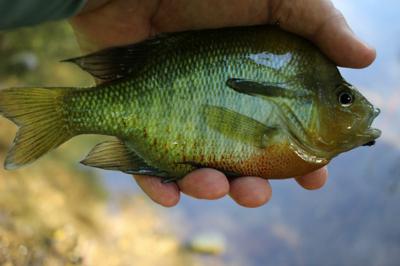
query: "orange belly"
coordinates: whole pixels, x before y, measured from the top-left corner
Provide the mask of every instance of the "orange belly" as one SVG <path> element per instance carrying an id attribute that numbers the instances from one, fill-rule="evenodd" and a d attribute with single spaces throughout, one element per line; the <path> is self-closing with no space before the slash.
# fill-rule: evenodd
<path id="1" fill-rule="evenodd" d="M 272 179 L 281 179 L 299 176 L 309 173 L 323 167 L 327 163 L 313 163 L 305 161 L 300 157 L 290 148 L 288 144 L 275 144 L 268 147 L 262 152 L 252 155 L 245 159 L 239 161 L 235 161 L 229 158 L 221 158 L 223 159 L 209 166 L 217 169 L 226 170 L 230 172 L 239 173 L 244 176 L 257 176 Z"/>

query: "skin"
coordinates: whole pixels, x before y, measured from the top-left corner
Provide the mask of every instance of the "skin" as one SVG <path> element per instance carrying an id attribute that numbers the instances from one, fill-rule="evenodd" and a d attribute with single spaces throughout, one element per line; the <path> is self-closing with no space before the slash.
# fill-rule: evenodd
<path id="1" fill-rule="evenodd" d="M 141 41 L 158 33 L 208 28 L 215 28 L 233 26 L 277 23 L 281 28 L 300 35 L 311 40 L 328 56 L 340 66 L 356 68 L 366 67 L 373 62 L 376 56 L 375 50 L 361 41 L 352 33 L 343 16 L 333 5 L 329 0 L 299 0 L 295 1 L 283 0 L 151 0 L 144 1 L 136 0 L 89 0 L 86 7 L 71 22 L 83 51 L 88 52 L 108 47 L 133 43 Z M 135 176 L 136 181 L 143 190 L 154 202 L 170 208 L 179 202 L 181 192 L 196 198 L 211 200 L 221 198 L 228 194 L 240 205 L 247 207 L 259 207 L 268 202 L 272 194 L 272 190 L 268 180 L 257 177 L 243 177 L 230 181 L 220 172 L 213 169 L 201 169 L 193 172 L 177 183 L 162 184 L 158 177 L 142 176 Z M 328 175 L 326 167 L 304 176 L 295 178 L 296 182 L 305 189 L 314 190 L 322 187 L 327 180 Z"/>

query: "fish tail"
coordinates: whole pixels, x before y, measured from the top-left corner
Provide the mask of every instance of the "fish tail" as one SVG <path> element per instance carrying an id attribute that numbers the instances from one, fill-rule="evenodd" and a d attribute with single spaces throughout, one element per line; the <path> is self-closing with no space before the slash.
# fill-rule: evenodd
<path id="1" fill-rule="evenodd" d="M 0 90 L 0 113 L 7 118 L 15 123 L 19 128 L 14 140 L 12 147 L 8 153 L 4 165 L 5 169 L 12 170 L 33 162 L 49 151 L 57 147 L 75 135 L 69 130 L 67 121 L 63 111 L 63 99 L 70 89 L 68 88 L 12 88 L 10 89 Z"/>

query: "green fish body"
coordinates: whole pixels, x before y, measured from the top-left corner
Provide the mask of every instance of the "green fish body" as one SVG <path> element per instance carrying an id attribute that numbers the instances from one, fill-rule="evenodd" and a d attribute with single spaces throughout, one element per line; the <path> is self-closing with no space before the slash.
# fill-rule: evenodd
<path id="1" fill-rule="evenodd" d="M 115 136 L 116 140 L 98 144 L 83 162 L 86 165 L 129 173 L 159 176 L 168 181 L 177 179 L 200 166 L 218 169 L 230 176 L 261 176 L 267 178 L 284 178 L 302 175 L 323 166 L 340 153 L 371 142 L 380 136 L 380 131 L 369 127 L 379 112 L 353 87 L 342 78 L 336 66 L 308 41 L 274 27 L 263 26 L 247 27 L 197 31 L 167 34 L 133 45 L 108 49 L 83 57 L 67 60 L 76 64 L 104 82 L 94 88 L 28 88 L 8 89 L 0 92 L 0 112 L 21 127 L 5 164 L 6 168 L 13 169 L 32 162 L 74 136 L 84 134 L 97 134 Z"/>

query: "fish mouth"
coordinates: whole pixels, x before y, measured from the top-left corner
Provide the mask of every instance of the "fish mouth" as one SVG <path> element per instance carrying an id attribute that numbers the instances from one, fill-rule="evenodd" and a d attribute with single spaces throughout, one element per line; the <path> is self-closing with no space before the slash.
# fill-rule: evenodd
<path id="1" fill-rule="evenodd" d="M 381 130 L 380 130 L 376 128 L 372 128 L 371 126 L 376 117 L 380 114 L 380 109 L 375 107 L 372 115 L 369 119 L 368 123 L 368 127 L 364 132 L 361 137 L 365 140 L 367 140 L 361 145 L 366 146 L 372 146 L 375 144 L 376 140 L 376 139 L 380 137 L 382 133 Z"/>
<path id="2" fill-rule="evenodd" d="M 381 113 L 381 110 L 378 108 L 374 108 L 373 115 L 372 114 L 370 124 L 372 124 L 372 123 L 377 116 Z"/>
<path id="3" fill-rule="evenodd" d="M 368 128 L 363 135 L 366 137 L 367 137 L 371 140 L 369 141 L 375 140 L 380 137 L 382 133 L 381 130 L 380 130 L 376 128 Z"/>
<path id="4" fill-rule="evenodd" d="M 376 141 L 374 140 L 373 140 L 369 142 L 364 144 L 363 146 L 371 146 L 375 145 Z"/>
<path id="5" fill-rule="evenodd" d="M 381 130 L 374 128 L 369 128 L 361 135 L 359 135 L 360 139 L 361 139 L 360 144 L 363 146 L 372 146 L 376 143 L 376 139 L 380 137 L 381 135 Z"/>

